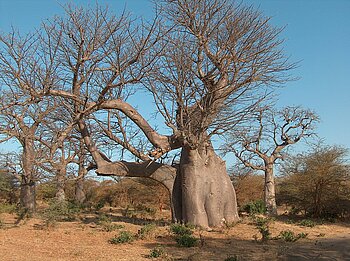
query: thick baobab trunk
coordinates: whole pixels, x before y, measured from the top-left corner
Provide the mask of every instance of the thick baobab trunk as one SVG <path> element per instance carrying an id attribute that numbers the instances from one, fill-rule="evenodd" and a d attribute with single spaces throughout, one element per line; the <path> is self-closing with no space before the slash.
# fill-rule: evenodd
<path id="1" fill-rule="evenodd" d="M 74 197 L 75 202 L 79 204 L 83 204 L 85 202 L 86 198 L 86 196 L 84 190 L 84 179 L 80 178 L 79 177 L 76 181 L 75 186 L 75 199 Z"/>
<path id="2" fill-rule="evenodd" d="M 211 146 L 201 151 L 199 150 L 192 150 L 188 148 L 183 148 L 180 163 L 179 175 L 178 180 L 180 183 L 182 211 L 181 212 L 183 222 L 199 226 L 205 228 L 220 226 L 226 223 L 231 223 L 239 220 L 237 208 L 235 192 L 231 181 L 226 171 L 225 162 L 217 156 Z"/>
<path id="3" fill-rule="evenodd" d="M 60 167 L 56 175 L 56 194 L 55 196 L 58 201 L 65 201 L 66 197 L 65 192 L 66 174 L 66 167 L 62 166 Z"/>
<path id="4" fill-rule="evenodd" d="M 266 164 L 265 177 L 264 196 L 265 205 L 266 205 L 267 214 L 270 216 L 276 216 L 277 214 L 276 198 L 275 193 L 274 173 L 273 172 L 273 163 L 268 163 Z"/>
<path id="5" fill-rule="evenodd" d="M 85 177 L 88 171 L 85 166 L 84 162 L 85 156 L 85 151 L 84 140 L 82 137 L 79 142 L 79 149 L 78 160 L 79 158 L 78 167 L 78 175 L 75 184 L 75 188 L 74 201 L 78 204 L 82 205 L 85 201 L 86 197 L 84 189 L 84 183 Z"/>
<path id="6" fill-rule="evenodd" d="M 35 185 L 35 181 L 33 177 L 35 153 L 34 148 L 34 140 L 27 136 L 22 143 L 23 147 L 22 164 L 23 162 L 23 172 L 20 187 L 20 206 L 25 209 L 29 213 L 34 213 L 36 210 L 36 198 Z"/>
<path id="7" fill-rule="evenodd" d="M 36 199 L 35 182 L 31 180 L 27 180 L 23 181 L 23 179 L 21 183 L 20 196 L 20 203 L 21 207 L 25 209 L 28 213 L 34 213 L 36 210 Z"/>
<path id="8" fill-rule="evenodd" d="M 78 176 L 76 180 L 75 187 L 75 202 L 79 204 L 83 204 L 85 202 L 86 198 L 86 196 L 84 190 L 84 179 L 87 172 L 86 168 L 83 166 L 83 162 L 80 162 L 79 165 Z"/>

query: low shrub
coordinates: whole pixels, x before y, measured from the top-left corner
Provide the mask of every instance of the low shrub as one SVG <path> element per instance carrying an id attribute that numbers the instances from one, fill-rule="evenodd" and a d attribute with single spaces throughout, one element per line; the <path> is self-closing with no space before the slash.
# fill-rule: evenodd
<path id="1" fill-rule="evenodd" d="M 198 239 L 193 236 L 193 232 L 191 228 L 187 226 L 179 224 L 172 224 L 170 227 L 170 231 L 175 235 L 175 239 L 178 245 L 178 246 L 185 247 L 191 247 L 195 246 L 198 240 Z"/>
<path id="2" fill-rule="evenodd" d="M 135 240 L 135 238 L 133 234 L 131 232 L 127 231 L 121 231 L 119 235 L 109 240 L 109 243 L 114 244 L 130 243 Z"/>
<path id="3" fill-rule="evenodd" d="M 124 226 L 119 224 L 113 224 L 111 218 L 105 214 L 102 214 L 98 216 L 98 219 L 97 224 L 101 227 L 103 231 L 110 232 L 115 231 L 115 230 L 124 228 Z"/>
<path id="4" fill-rule="evenodd" d="M 298 224 L 301 226 L 309 227 L 313 227 L 317 225 L 318 224 L 314 221 L 309 219 L 305 219 L 301 220 Z"/>
<path id="5" fill-rule="evenodd" d="M 61 221 L 72 221 L 76 219 L 76 215 L 82 210 L 79 207 L 72 203 L 67 201 L 58 201 L 54 199 L 49 202 L 49 207 L 44 210 L 41 215 L 45 222 L 47 226 L 50 226 L 55 224 L 56 222 Z"/>
<path id="6" fill-rule="evenodd" d="M 192 235 L 193 233 L 193 231 L 187 226 L 180 224 L 173 224 L 170 226 L 170 230 L 173 234 L 178 235 Z"/>
<path id="7" fill-rule="evenodd" d="M 261 235 L 261 239 L 262 241 L 266 241 L 266 240 L 270 239 L 271 233 L 269 228 L 269 224 L 271 221 L 271 219 L 267 218 L 257 217 L 259 218 L 255 218 L 255 223 L 256 227 L 260 233 Z"/>
<path id="8" fill-rule="evenodd" d="M 17 206 L 15 204 L 1 203 L 0 204 L 0 213 L 14 213 L 16 210 Z"/>
<path id="9" fill-rule="evenodd" d="M 178 246 L 183 247 L 194 247 L 196 244 L 198 240 L 198 239 L 191 235 L 185 234 L 183 235 L 178 235 L 175 239 L 178 245 Z"/>
<path id="10" fill-rule="evenodd" d="M 280 238 L 287 242 L 294 242 L 300 239 L 301 238 L 306 238 L 307 236 L 307 234 L 305 233 L 299 233 L 296 235 L 293 231 L 289 230 L 284 230 L 286 231 L 281 231 L 278 237 L 279 238 Z"/>
<path id="11" fill-rule="evenodd" d="M 228 256 L 224 261 L 239 261 L 239 257 L 236 255 L 232 256 Z"/>
<path id="12" fill-rule="evenodd" d="M 151 258 L 158 258 L 164 256 L 165 254 L 164 248 L 160 246 L 158 246 L 150 250 L 150 253 L 148 257 Z"/>
<path id="13" fill-rule="evenodd" d="M 149 238 L 153 236 L 156 228 L 156 225 L 152 223 L 148 224 L 147 224 L 142 227 L 141 228 L 138 232 L 138 238 L 143 239 Z"/>
<path id="14" fill-rule="evenodd" d="M 263 200 L 257 200 L 248 203 L 242 207 L 242 210 L 246 212 L 251 215 L 260 214 L 265 214 L 266 210 L 266 208 L 265 204 Z"/>

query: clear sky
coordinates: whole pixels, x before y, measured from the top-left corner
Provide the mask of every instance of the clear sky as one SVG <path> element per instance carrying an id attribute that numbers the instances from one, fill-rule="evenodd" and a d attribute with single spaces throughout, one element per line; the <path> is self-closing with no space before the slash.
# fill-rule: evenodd
<path id="1" fill-rule="evenodd" d="M 279 105 L 301 105 L 311 109 L 318 113 L 321 119 L 318 130 L 319 136 L 324 139 L 326 144 L 337 144 L 350 148 L 350 5 L 350 0 L 243 0 L 242 2 L 257 7 L 266 15 L 272 17 L 272 23 L 278 26 L 286 26 L 282 36 L 286 39 L 285 46 L 285 53 L 291 57 L 291 61 L 300 61 L 299 67 L 292 72 L 293 76 L 301 77 L 298 81 L 288 83 L 280 92 Z M 12 25 L 21 31 L 25 32 L 39 26 L 42 20 L 63 13 L 61 5 L 70 1 L 62 0 L 0 0 L 0 31 L 8 31 Z M 118 13 L 122 11 L 124 7 L 137 15 L 152 16 L 152 3 L 147 0 L 79 0 L 70 2 L 80 5 L 93 4 L 97 2 L 102 5 L 108 4 L 112 10 Z"/>

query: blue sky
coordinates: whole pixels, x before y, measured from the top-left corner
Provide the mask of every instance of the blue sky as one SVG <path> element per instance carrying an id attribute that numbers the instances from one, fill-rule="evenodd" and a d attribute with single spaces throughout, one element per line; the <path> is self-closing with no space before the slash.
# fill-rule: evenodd
<path id="1" fill-rule="evenodd" d="M 311 109 L 318 113 L 321 119 L 318 129 L 319 136 L 324 139 L 326 144 L 337 144 L 350 148 L 350 85 L 349 81 L 350 71 L 350 0 L 243 0 L 243 3 L 251 4 L 259 8 L 265 15 L 273 17 L 271 21 L 274 25 L 286 27 L 281 37 L 286 38 L 285 46 L 285 53 L 291 57 L 291 61 L 300 61 L 299 67 L 292 72 L 293 76 L 300 77 L 298 81 L 287 83 L 284 89 L 280 89 L 279 106 L 292 105 L 301 105 Z M 64 0 L 0 0 L 0 31 L 8 31 L 11 25 L 25 32 L 39 26 L 42 20 L 64 12 L 60 5 L 69 2 Z M 147 0 L 79 0 L 72 3 L 84 5 L 98 3 L 103 5 L 108 4 L 112 10 L 118 13 L 125 7 L 136 15 L 151 16 L 152 12 L 151 2 Z"/>

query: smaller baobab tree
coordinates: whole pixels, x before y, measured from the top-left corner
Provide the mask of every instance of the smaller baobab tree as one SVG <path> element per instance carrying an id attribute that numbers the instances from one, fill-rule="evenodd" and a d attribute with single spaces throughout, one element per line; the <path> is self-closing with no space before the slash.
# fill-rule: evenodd
<path id="1" fill-rule="evenodd" d="M 37 165 L 36 135 L 49 114 L 57 108 L 57 103 L 48 97 L 39 97 L 40 90 L 47 88 L 52 82 L 51 76 L 55 66 L 44 56 L 37 55 L 41 48 L 38 34 L 36 33 L 23 36 L 13 30 L 12 32 L 5 34 L 0 34 L 0 138 L 0 142 L 6 141 L 11 139 L 17 141 L 22 150 L 21 164 L 22 172 L 21 170 L 20 202 L 21 206 L 29 212 L 35 212 L 35 184 L 38 178 Z"/>
<path id="2" fill-rule="evenodd" d="M 287 147 L 298 142 L 302 139 L 315 135 L 314 129 L 316 124 L 319 120 L 318 116 L 312 111 L 298 107 L 286 107 L 280 110 L 267 106 L 268 107 L 258 109 L 255 113 L 254 117 L 256 120 L 232 132 L 227 136 L 228 140 L 224 146 L 224 152 L 233 152 L 239 161 L 246 166 L 258 171 L 263 171 L 265 175 L 264 190 L 264 200 L 267 210 L 267 214 L 272 216 L 277 215 L 277 209 L 275 195 L 274 168 L 275 164 L 278 160 L 283 160 Z"/>

